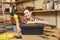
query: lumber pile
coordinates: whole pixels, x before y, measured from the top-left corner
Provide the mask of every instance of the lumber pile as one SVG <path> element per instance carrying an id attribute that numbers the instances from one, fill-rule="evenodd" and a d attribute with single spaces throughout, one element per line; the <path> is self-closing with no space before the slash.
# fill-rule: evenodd
<path id="1" fill-rule="evenodd" d="M 54 36 L 55 37 L 60 38 L 60 29 L 52 29 L 50 30 L 44 30 L 44 35 Z"/>

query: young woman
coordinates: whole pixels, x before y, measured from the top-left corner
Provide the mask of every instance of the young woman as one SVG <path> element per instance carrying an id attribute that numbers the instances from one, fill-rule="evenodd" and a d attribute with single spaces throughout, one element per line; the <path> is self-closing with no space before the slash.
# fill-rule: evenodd
<path id="1" fill-rule="evenodd" d="M 48 22 L 42 19 L 38 18 L 32 17 L 32 11 L 31 13 L 32 9 L 28 7 L 24 10 L 24 15 L 25 19 L 23 19 L 22 23 L 25 24 L 29 21 L 31 22 L 35 21 L 37 23 L 41 23 L 48 24 Z"/>

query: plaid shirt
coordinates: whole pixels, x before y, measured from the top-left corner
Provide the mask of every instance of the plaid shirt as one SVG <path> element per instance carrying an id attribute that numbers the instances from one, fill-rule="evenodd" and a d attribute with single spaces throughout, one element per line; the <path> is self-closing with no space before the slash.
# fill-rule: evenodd
<path id="1" fill-rule="evenodd" d="M 26 19 L 25 19 L 21 22 L 24 24 L 25 24 L 30 20 Z M 36 21 L 34 20 L 38 21 L 41 19 L 38 18 L 32 18 L 31 21 Z"/>

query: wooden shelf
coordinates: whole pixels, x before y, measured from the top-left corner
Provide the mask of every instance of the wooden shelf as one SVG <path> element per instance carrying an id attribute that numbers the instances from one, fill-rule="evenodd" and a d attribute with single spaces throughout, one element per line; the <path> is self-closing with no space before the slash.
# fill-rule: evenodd
<path id="1" fill-rule="evenodd" d="M 10 12 L 5 12 L 3 13 L 7 14 L 9 13 L 10 15 Z M 1 15 L 2 13 L 3 12 L 0 12 Z"/>
<path id="2" fill-rule="evenodd" d="M 16 1 L 18 2 L 3 2 L 3 5 L 4 4 L 15 4 L 20 2 L 21 1 Z M 0 4 L 2 4 L 2 2 L 0 2 Z M 21 2 L 21 3 L 22 3 L 23 2 Z"/>
<path id="3" fill-rule="evenodd" d="M 60 2 L 57 2 L 57 4 L 60 4 Z"/>
<path id="4" fill-rule="evenodd" d="M 60 10 L 56 10 L 52 9 L 53 10 L 37 10 L 31 11 L 34 13 L 45 12 L 49 12 L 60 11 Z M 23 14 L 23 11 L 19 12 L 14 12 L 18 14 L 20 14 L 18 13 Z M 12 14 L 9 12 L 3 12 L 6 14 Z M 1 11 L 0 14 L 2 13 Z"/>
<path id="5" fill-rule="evenodd" d="M 3 12 L 6 14 L 11 14 L 11 12 Z M 18 14 L 20 13 L 20 14 L 24 12 L 14 12 Z M 0 12 L 1 15 L 3 13 L 1 12 Z"/>
<path id="6" fill-rule="evenodd" d="M 56 1 L 57 4 L 60 4 L 60 1 Z"/>
<path id="7" fill-rule="evenodd" d="M 3 4 L 9 4 L 18 3 L 22 3 L 32 1 L 30 0 L 19 0 L 21 1 L 11 2 L 3 2 Z M 1 1 L 0 4 L 2 3 Z M 33 0 L 33 1 L 34 1 L 35 0 Z"/>
<path id="8" fill-rule="evenodd" d="M 3 4 L 11 4 L 15 2 L 13 2 L 3 2 Z M 0 4 L 2 3 L 1 1 Z"/>
<path id="9" fill-rule="evenodd" d="M 33 11 L 31 12 L 45 12 L 54 11 L 56 10 L 35 10 Z M 11 12 L 3 12 L 6 14 L 11 14 Z M 19 14 L 20 13 L 20 14 L 23 13 L 23 12 L 14 12 Z M 2 13 L 1 11 L 0 14 Z"/>
<path id="10" fill-rule="evenodd" d="M 21 2 L 22 3 L 32 1 L 36 1 L 34 0 L 19 0 L 21 1 L 16 1 L 16 3 Z"/>
<path id="11" fill-rule="evenodd" d="M 31 12 L 51 12 L 56 10 L 51 9 L 53 10 L 35 10 Z"/>

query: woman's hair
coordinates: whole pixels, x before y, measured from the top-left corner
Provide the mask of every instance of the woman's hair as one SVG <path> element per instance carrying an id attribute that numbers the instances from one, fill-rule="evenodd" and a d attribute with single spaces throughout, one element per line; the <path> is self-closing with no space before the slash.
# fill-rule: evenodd
<path id="1" fill-rule="evenodd" d="M 34 10 L 34 7 L 27 7 L 23 10 L 27 10 L 32 11 Z"/>

